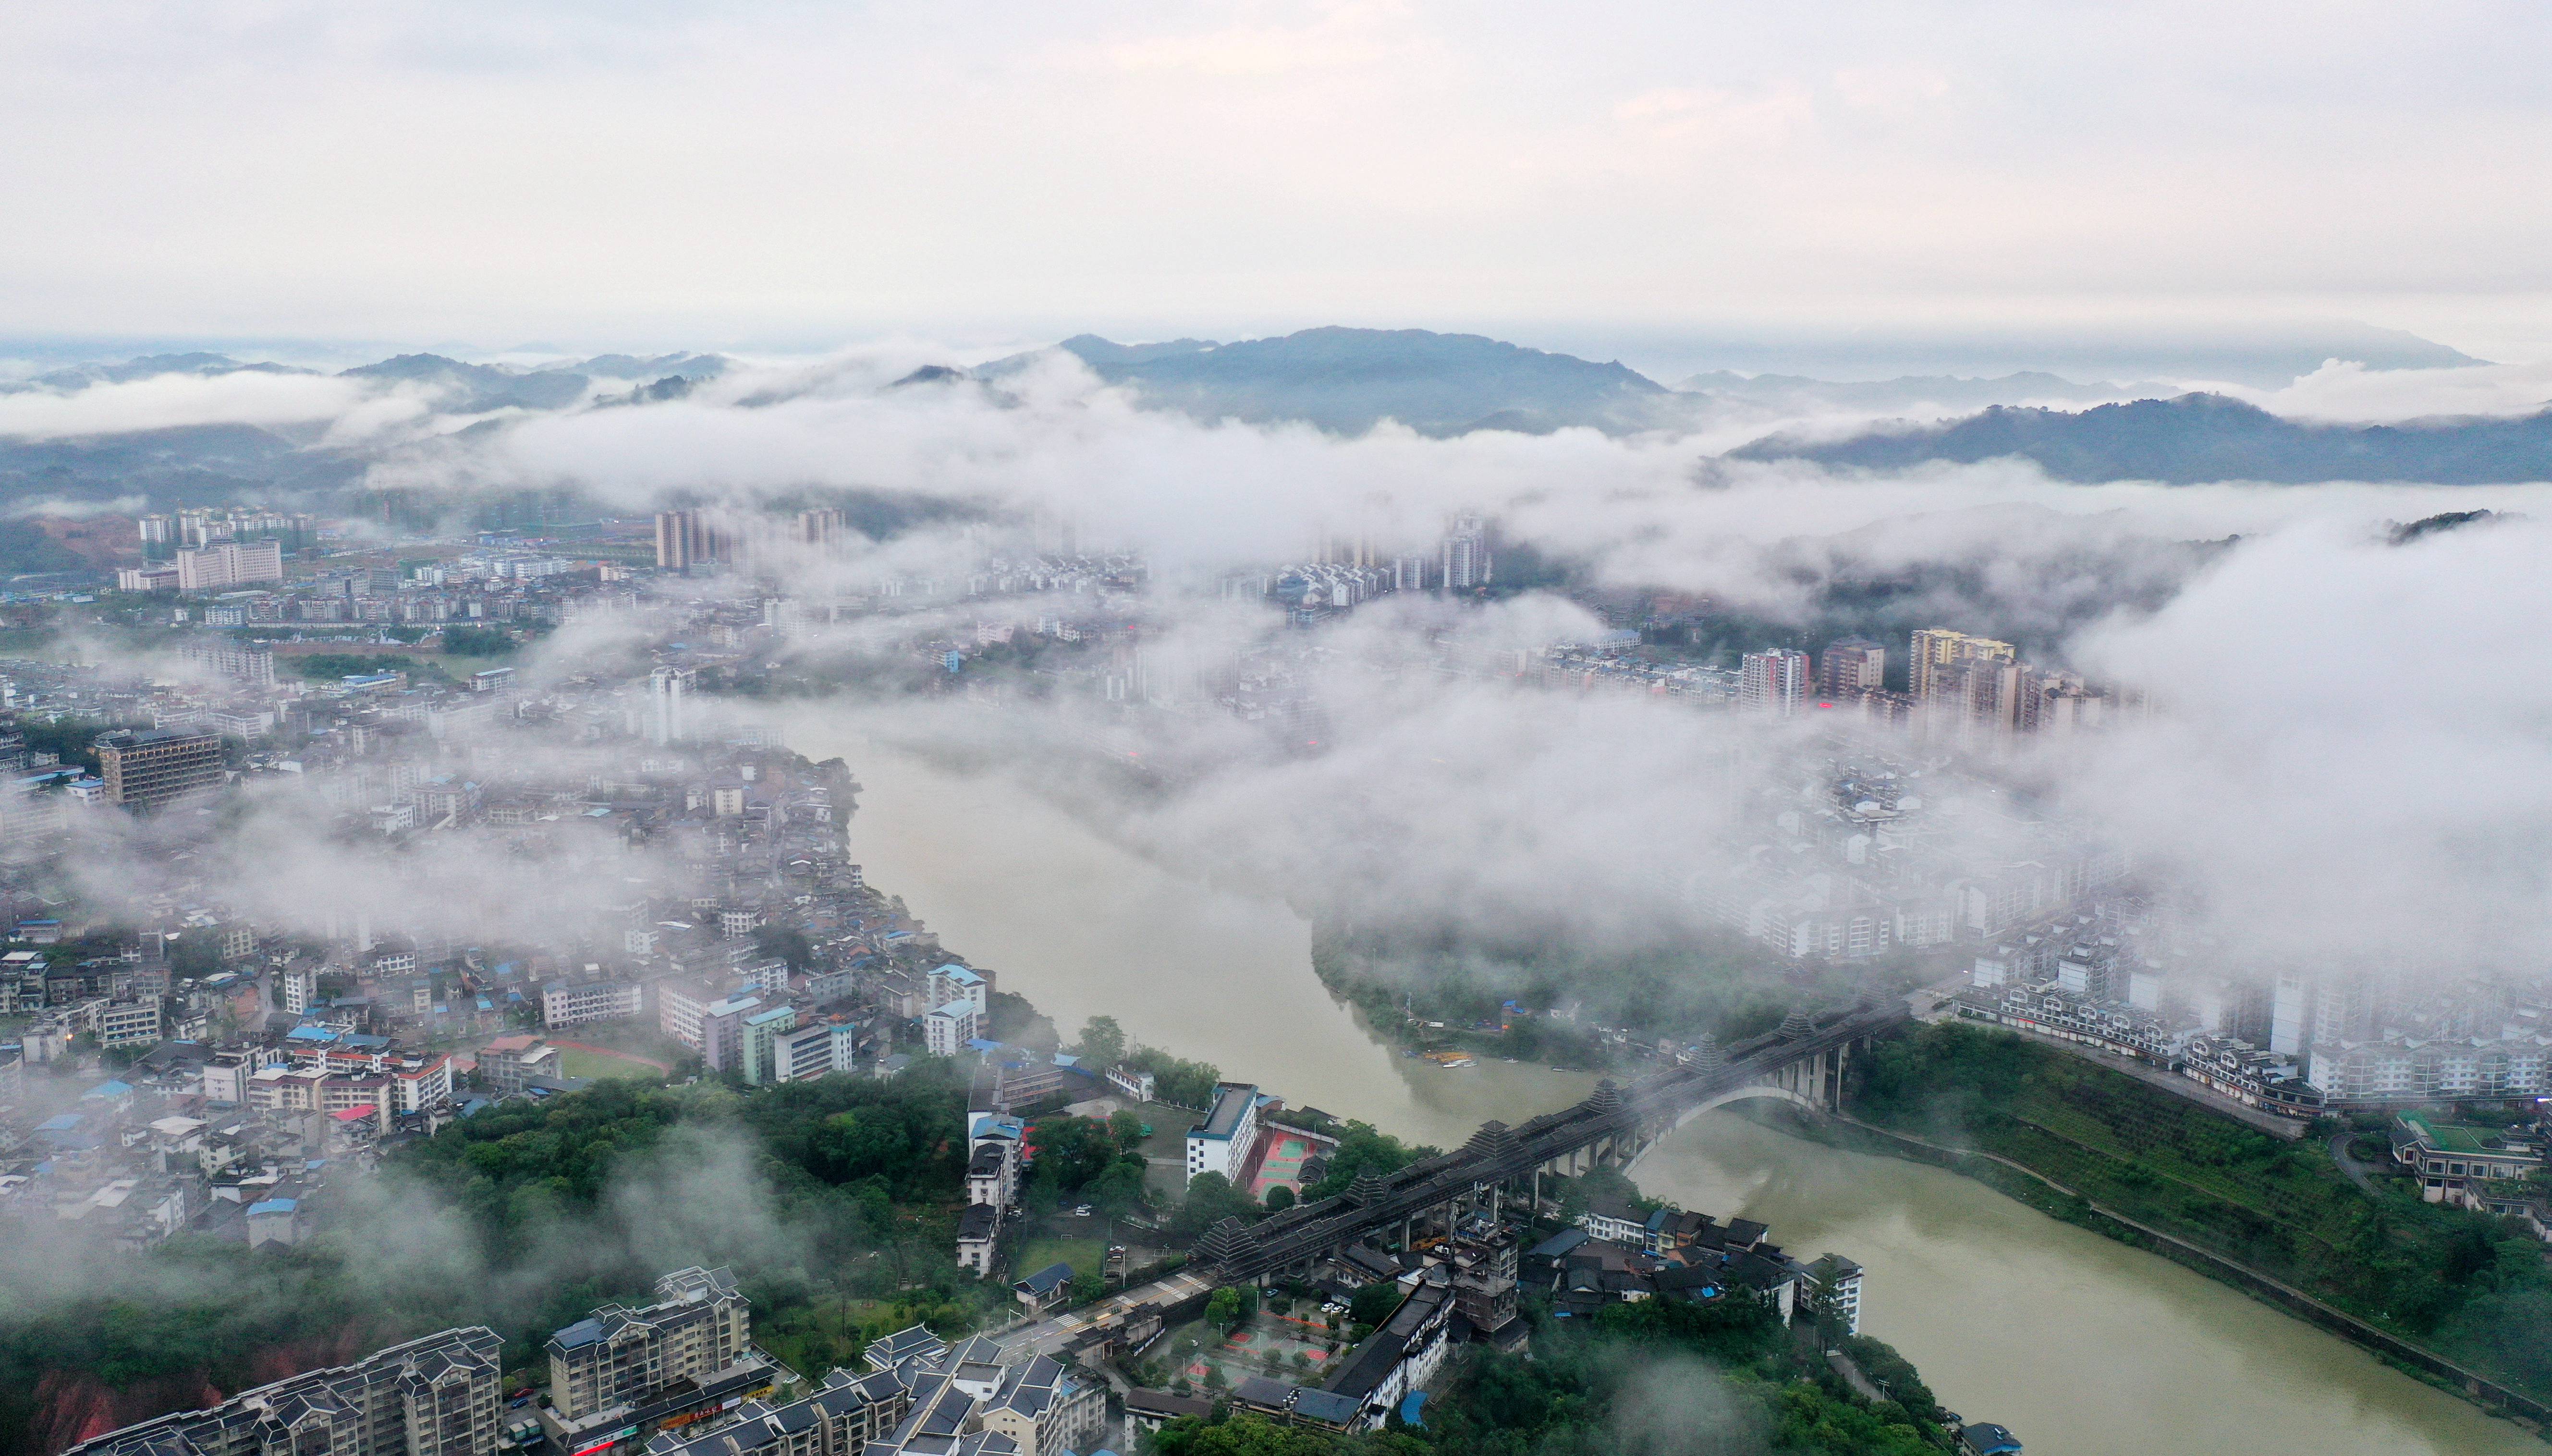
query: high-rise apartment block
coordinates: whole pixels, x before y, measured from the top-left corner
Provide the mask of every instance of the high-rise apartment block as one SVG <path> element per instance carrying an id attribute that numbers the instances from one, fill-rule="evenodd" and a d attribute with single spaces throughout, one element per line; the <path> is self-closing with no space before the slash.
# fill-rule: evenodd
<path id="1" fill-rule="evenodd" d="M 715 1375 L 752 1360 L 749 1306 L 728 1270 L 693 1267 L 665 1276 L 655 1286 L 660 1302 L 638 1309 L 606 1304 L 587 1318 L 558 1330 L 547 1344 L 552 1404 L 571 1425 L 611 1407 L 645 1407 L 678 1384 L 706 1388 Z"/>
<path id="2" fill-rule="evenodd" d="M 847 527 L 846 513 L 837 508 L 820 508 L 800 511 L 796 519 L 795 536 L 801 543 L 820 546 L 831 544 L 842 536 Z"/>
<path id="3" fill-rule="evenodd" d="M 1744 711 L 1781 717 L 1790 717 L 1798 711 L 1808 690 L 1810 664 L 1806 654 L 1784 648 L 1743 655 L 1739 706 Z"/>
<path id="4" fill-rule="evenodd" d="M 1855 699 L 1863 691 L 1883 688 L 1885 653 L 1882 645 L 1865 638 L 1853 637 L 1840 640 L 1829 645 L 1820 656 L 1818 663 L 1818 690 L 1821 696 L 1831 700 L 1848 701 Z"/>
<path id="5" fill-rule="evenodd" d="M 650 742 L 661 746 L 683 742 L 689 738 L 688 706 L 693 676 L 691 670 L 659 667 L 650 674 L 647 735 Z"/>
<path id="6" fill-rule="evenodd" d="M 657 565 L 660 569 L 680 571 L 695 566 L 726 560 L 731 554 L 733 538 L 705 522 L 701 513 L 689 510 L 658 512 L 655 518 L 655 541 Z"/>
<path id="7" fill-rule="evenodd" d="M 311 1372 L 242 1392 L 210 1408 L 167 1414 L 108 1433 L 71 1448 L 71 1456 L 492 1456 L 501 1431 L 500 1337 L 484 1326 L 450 1330 L 378 1352 L 353 1365 Z"/>
<path id="8" fill-rule="evenodd" d="M 225 541 L 175 552 L 178 590 L 187 592 L 208 591 L 266 581 L 280 581 L 283 577 L 281 548 L 278 542 L 268 540 L 253 542 Z"/>
<path id="9" fill-rule="evenodd" d="M 180 647 L 179 654 L 181 658 L 227 676 L 255 685 L 270 685 L 274 680 L 273 655 L 269 649 L 240 646 L 226 639 L 216 639 L 208 642 L 192 643 Z"/>
<path id="10" fill-rule="evenodd" d="M 1492 555 L 1485 523 L 1477 516 L 1458 516 L 1439 546 L 1440 567 L 1437 579 L 1445 591 L 1471 590 L 1488 584 L 1492 577 Z"/>
<path id="11" fill-rule="evenodd" d="M 225 780 L 220 736 L 213 733 L 180 729 L 127 730 L 102 734 L 95 744 L 107 799 L 115 804 L 146 812 L 217 791 Z"/>
<path id="12" fill-rule="evenodd" d="M 1980 660 L 2010 663 L 2016 659 L 2016 650 L 2011 644 L 1973 636 L 1946 629 L 1920 629 L 1912 633 L 1909 666 L 1909 690 L 1917 700 L 1927 700 L 1934 696 L 1936 679 L 1945 671 L 1963 662 Z"/>

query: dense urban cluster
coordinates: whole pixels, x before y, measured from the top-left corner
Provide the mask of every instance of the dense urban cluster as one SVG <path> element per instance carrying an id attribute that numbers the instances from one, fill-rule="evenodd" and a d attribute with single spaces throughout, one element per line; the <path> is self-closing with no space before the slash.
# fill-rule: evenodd
<path id="1" fill-rule="evenodd" d="M 606 1304 L 548 1334 L 540 1372 L 508 1371 L 488 1330 L 462 1327 L 98 1438 L 84 1452 L 453 1456 L 544 1447 L 563 1456 L 1059 1456 L 1143 1439 L 1170 1456 L 1235 1418 L 1330 1436 L 1415 1428 L 1466 1346 L 1491 1370 L 1560 1318 L 1619 1333 L 1642 1319 L 1740 1325 L 1776 1381 L 1793 1346 L 1861 1399 L 1893 1356 L 1860 1339 L 1861 1269 L 1843 1255 L 1793 1256 L 1761 1224 L 1650 1203 L 1601 1161 L 1454 1204 L 1232 1286 L 1212 1278 L 1253 1222 L 1323 1198 L 1351 1204 L 1424 1151 L 1094 1028 L 1069 1050 L 866 878 L 844 849 L 859 786 L 844 763 L 808 763 L 755 705 L 837 648 L 902 665 L 901 686 L 987 701 L 1061 692 L 1101 708 L 1089 747 L 1123 760 L 1162 726 L 1236 720 L 1288 754 L 1322 751 L 1343 659 L 1324 625 L 1387 593 L 1489 591 L 1495 525 L 1461 516 L 1425 552 L 1329 537 L 1311 562 L 1224 578 L 1223 597 L 1274 603 L 1283 626 L 1206 660 L 1166 656 L 1145 561 L 1083 550 L 1068 525 L 941 575 L 848 571 L 842 510 L 752 517 L 692 510 L 525 530 L 395 533 L 236 506 L 148 516 L 117 591 L 52 591 L 53 611 L 146 644 L 137 667 L 0 661 L 0 901 L 11 939 L 0 960 L 0 1211 L 136 1249 L 187 1234 L 261 1250 L 306 1245 L 386 1159 L 493 1108 L 519 1111 L 622 1078 L 765 1089 L 953 1065 L 970 1090 L 951 1160 L 943 1265 L 1015 1312 L 980 1335 L 913 1327 L 870 1340 L 858 1365 L 800 1372 L 758 1344 L 735 1274 L 701 1267 L 664 1276 L 652 1304 Z M 2147 713 L 2145 699 L 2022 663 L 2012 645 L 1943 628 L 1914 631 L 1904 663 L 1866 637 L 1712 661 L 1650 649 L 1676 604 L 1650 597 L 1639 622 L 1582 641 L 1488 649 L 1441 624 L 1358 653 L 1355 668 L 1554 692 L 1622 691 L 1802 730 L 1733 739 L 1719 766 L 1732 833 L 1656 849 L 1651 874 L 1695 921 L 1791 969 L 1937 964 L 1966 974 L 1942 1011 L 2126 1057 L 2227 1102 L 2297 1118 L 2361 1106 L 2393 1112 L 2390 1153 L 2429 1198 L 2551 1226 L 2539 1134 L 2413 1108 L 2552 1093 L 2552 1035 L 2539 997 L 2497 978 L 2413 994 L 2385 977 L 2248 967 L 2184 924 L 2100 827 L 2049 807 L 2009 768 L 2013 751 Z M 1714 1039 L 1596 1024 L 1597 1043 L 1687 1069 L 1725 1065 Z M 1581 1019 L 1566 996 L 1506 1007 L 1485 1029 Z M 1053 1259 L 1056 1218 L 1109 1220 L 1093 1254 Z M 1954 1440 L 1959 1424 L 1922 1396 L 1903 1409 Z"/>

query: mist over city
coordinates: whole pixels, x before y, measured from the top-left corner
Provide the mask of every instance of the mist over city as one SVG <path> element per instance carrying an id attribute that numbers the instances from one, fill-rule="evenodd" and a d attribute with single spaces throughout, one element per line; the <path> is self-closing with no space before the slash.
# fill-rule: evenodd
<path id="1" fill-rule="evenodd" d="M 1622 2 L 1580 12 L 1333 1 L 974 11 L 9 7 L 0 318 L 0 1456 L 1700 1456 L 1704 1453 L 2520 1452 L 2552 1426 L 2552 311 L 2538 270 L 2545 30 L 2531 11 L 1844 6 L 1806 17 Z"/>

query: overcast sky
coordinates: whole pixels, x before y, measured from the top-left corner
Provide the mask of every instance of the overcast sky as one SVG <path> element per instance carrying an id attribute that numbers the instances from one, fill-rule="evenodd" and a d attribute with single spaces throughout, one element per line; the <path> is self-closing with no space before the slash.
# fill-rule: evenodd
<path id="1" fill-rule="evenodd" d="M 2538 3 L 1994 4 L 1426 3 L 794 5 L 154 3 L 6 4 L 0 70 L 0 335 L 200 335 L 619 346 L 831 344 L 904 332 L 992 343 L 1090 328 L 1125 337 L 1256 333 L 1327 322 L 1479 328 L 1519 336 L 1596 331 L 1962 330 L 2305 316 L 2365 319 L 2500 359 L 2548 352 L 2552 23 Z"/>

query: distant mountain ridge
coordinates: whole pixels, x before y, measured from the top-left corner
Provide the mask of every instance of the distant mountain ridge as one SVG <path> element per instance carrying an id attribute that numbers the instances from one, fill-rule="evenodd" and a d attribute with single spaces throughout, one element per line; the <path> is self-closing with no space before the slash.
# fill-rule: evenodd
<path id="1" fill-rule="evenodd" d="M 1803 414 L 1818 411 L 1886 411 L 1924 409 L 1969 410 L 2034 401 L 2092 403 L 2168 395 L 2172 386 L 2155 383 L 2079 382 L 2045 371 L 2018 371 L 1995 377 L 1944 375 L 1906 375 L 1882 380 L 1841 381 L 1786 374 L 1744 374 L 1723 370 L 1691 375 L 1676 385 L 1677 390 L 1721 400 L 1741 401 Z"/>
<path id="2" fill-rule="evenodd" d="M 0 392 L 37 388 L 74 390 L 98 383 L 122 383 L 174 373 L 211 377 L 240 372 L 286 374 L 314 374 L 316 370 L 266 362 L 244 363 L 219 354 L 189 353 L 138 357 L 119 364 L 91 363 L 56 368 L 14 385 L 0 384 Z"/>
<path id="3" fill-rule="evenodd" d="M 2552 410 L 2517 418 L 2446 418 L 2373 427 L 2290 421 L 2222 394 L 2192 393 L 2174 398 L 2106 404 L 2075 412 L 2030 407 L 1995 407 L 1955 422 L 1931 426 L 1897 425 L 1825 442 L 1776 434 L 1728 453 L 1733 460 L 1801 460 L 1848 469 L 1900 470 L 1931 463 L 1970 464 L 2005 458 L 2030 459 L 2054 478 L 2082 482 L 2145 479 L 2174 483 L 2242 480 L 2282 483 L 2358 480 L 2452 484 L 2552 480 Z"/>
<path id="4" fill-rule="evenodd" d="M 1486 427 L 1542 433 L 1574 425 L 1617 431 L 1653 427 L 1672 391 L 1616 362 L 1597 363 L 1468 334 L 1326 327 L 1274 338 L 1225 343 L 1191 339 L 1127 346 L 1091 335 L 1075 336 L 1054 347 L 1075 357 L 1107 383 L 1131 387 L 1145 402 L 1204 418 L 1265 423 L 1303 421 L 1339 433 L 1364 433 L 1388 418 L 1430 435 L 1452 435 Z M 1033 353 L 1000 361 L 976 371 L 988 380 L 1009 377 L 1039 356 Z"/>

